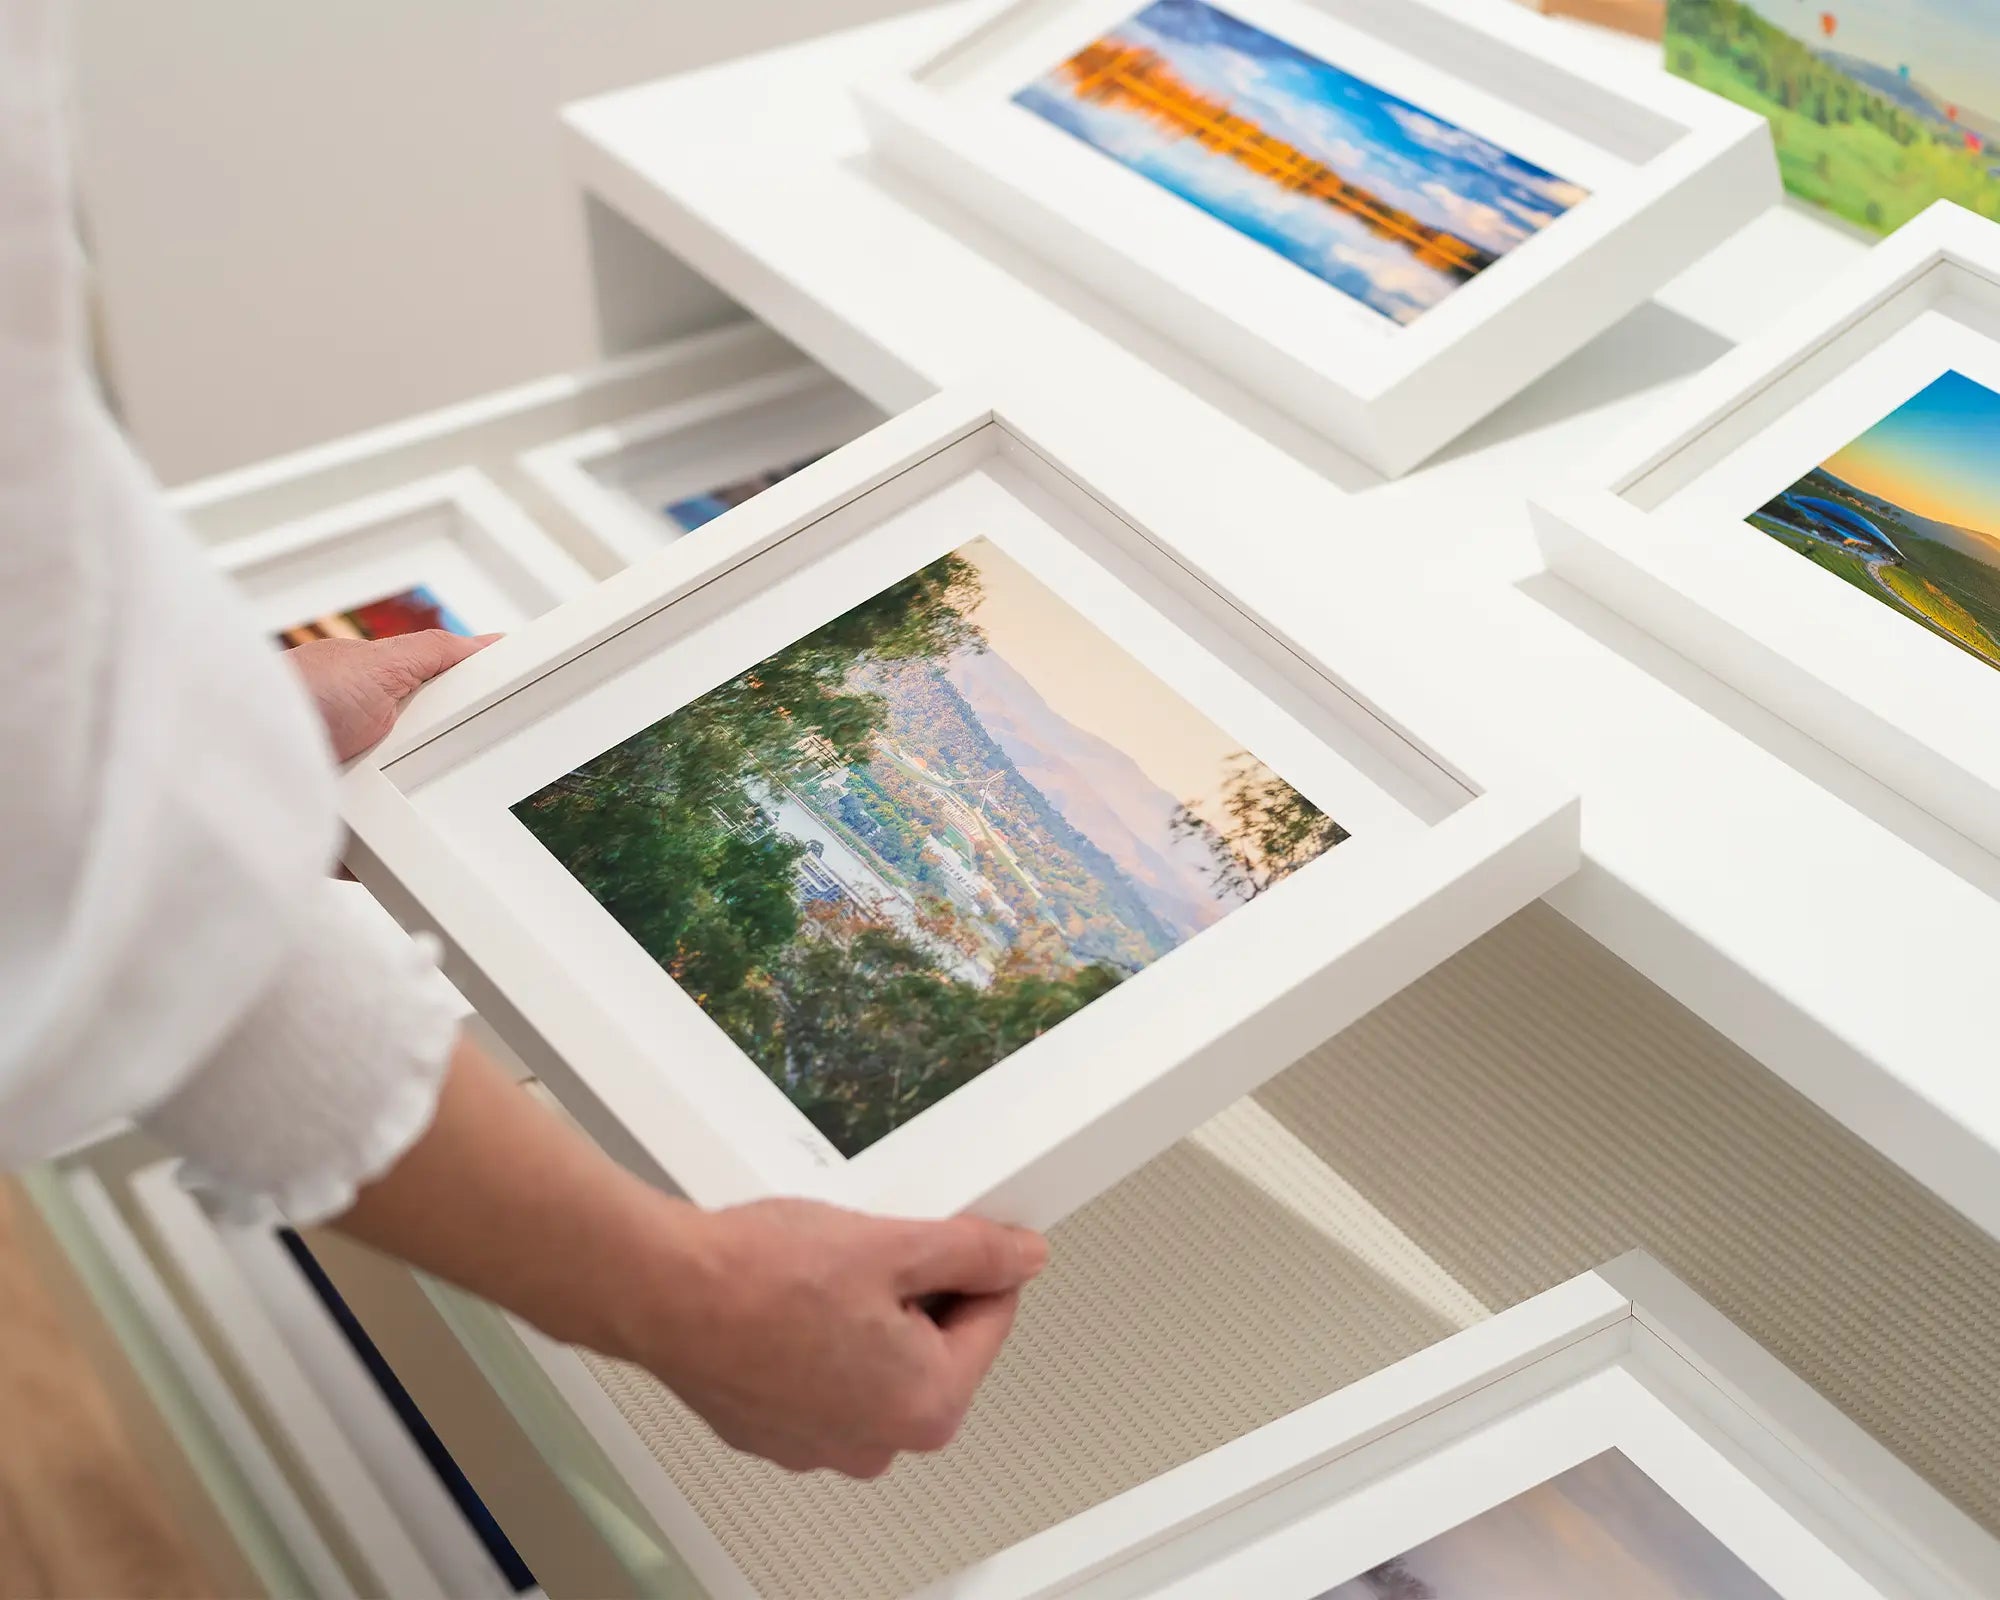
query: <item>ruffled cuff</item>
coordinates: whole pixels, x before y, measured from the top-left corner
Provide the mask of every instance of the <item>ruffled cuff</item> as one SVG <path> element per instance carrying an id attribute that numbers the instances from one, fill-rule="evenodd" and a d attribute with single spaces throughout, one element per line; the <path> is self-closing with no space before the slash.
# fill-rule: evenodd
<path id="1" fill-rule="evenodd" d="M 386 1173 L 429 1127 L 466 1005 L 433 965 L 435 960 L 356 885 L 327 881 L 300 945 L 244 1020 L 203 1068 L 142 1122 L 186 1158 L 185 1182 L 213 1192 L 227 1211 L 251 1215 L 267 1200 L 302 1227 L 347 1210 L 358 1189 Z"/>

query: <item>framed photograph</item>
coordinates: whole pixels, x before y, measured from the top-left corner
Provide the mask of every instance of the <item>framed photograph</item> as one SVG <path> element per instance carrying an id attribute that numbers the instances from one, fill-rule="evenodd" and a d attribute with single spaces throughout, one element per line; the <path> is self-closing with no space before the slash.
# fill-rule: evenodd
<path id="1" fill-rule="evenodd" d="M 861 105 L 881 151 L 1231 376 L 1389 475 L 1414 466 L 1619 319 L 1778 197 L 1767 129 L 1756 115 L 1639 65 L 1610 61 L 1601 46 L 1520 8 L 1442 0 L 1017 0 L 914 73 L 862 87 Z"/>
<path id="2" fill-rule="evenodd" d="M 1898 228 L 1938 200 L 1948 200 L 1993 220 L 2000 215 L 2000 31 L 1990 10 L 1949 0 L 1860 0 L 1806 4 L 1796 0 L 1667 0 L 1665 57 L 1671 71 L 1770 119 L 1784 185 L 1794 196 L 1878 235 Z"/>
<path id="3" fill-rule="evenodd" d="M 1767 336 L 1740 347 L 1696 380 L 1598 475 L 1603 486 L 1554 495 L 1534 507 L 1539 536 L 1555 571 L 1991 851 L 2000 851 L 2000 439 L 2000 226 L 1943 203 L 1881 245 L 1856 270 Z"/>
<path id="4" fill-rule="evenodd" d="M 128 1180 L 132 1201 L 173 1269 L 202 1308 L 235 1368 L 357 1550 L 365 1551 L 378 1580 L 396 1595 L 539 1598 L 536 1579 L 301 1237 L 274 1215 L 240 1219 L 214 1216 L 178 1182 L 176 1162 L 145 1166 Z"/>
<path id="5" fill-rule="evenodd" d="M 459 469 L 351 501 L 336 508 L 213 545 L 212 557 L 248 596 L 271 636 L 287 646 L 324 636 L 377 637 L 435 627 L 472 635 L 510 630 L 588 588 L 594 580 L 477 469 Z"/>
<path id="6" fill-rule="evenodd" d="M 1493 1600 L 1501 1596 L 1553 1600 L 1965 1600 L 2000 1592 L 2000 1545 L 1656 1262 L 1636 1253 L 1515 1307 L 922 1591 L 920 1600 L 1242 1600 Z"/>
<path id="7" fill-rule="evenodd" d="M 1319 662 L 1206 581 L 1179 553 L 1232 515 L 1205 474 L 1101 425 L 1110 396 L 1052 395 L 1030 385 L 938 397 L 775 486 L 721 523 L 484 652 L 415 699 L 395 735 L 346 777 L 352 868 L 407 925 L 436 931 L 466 997 L 603 1143 L 639 1156 L 704 1204 L 793 1192 L 919 1217 L 963 1211 L 1049 1225 L 1575 870 L 1578 846 L 1574 795 L 1517 765 L 1411 657 L 1406 640 L 1364 592 L 1327 597 L 1344 645 L 1339 662 Z"/>
<path id="8" fill-rule="evenodd" d="M 882 421 L 879 410 L 816 366 L 803 363 L 532 449 L 520 455 L 520 469 L 627 561 L 641 560 Z"/>

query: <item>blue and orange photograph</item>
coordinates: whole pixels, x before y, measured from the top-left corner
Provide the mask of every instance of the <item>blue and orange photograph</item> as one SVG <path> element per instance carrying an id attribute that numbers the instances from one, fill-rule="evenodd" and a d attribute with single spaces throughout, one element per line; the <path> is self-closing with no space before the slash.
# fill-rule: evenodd
<path id="1" fill-rule="evenodd" d="M 1989 664 L 2000 668 L 2000 393 L 1951 370 L 1749 517 L 1751 525 Z"/>
<path id="2" fill-rule="evenodd" d="M 1408 325 L 1587 198 L 1586 189 L 1199 0 L 1158 0 L 1014 96 L 1016 104 L 1275 252 L 1394 324 Z"/>

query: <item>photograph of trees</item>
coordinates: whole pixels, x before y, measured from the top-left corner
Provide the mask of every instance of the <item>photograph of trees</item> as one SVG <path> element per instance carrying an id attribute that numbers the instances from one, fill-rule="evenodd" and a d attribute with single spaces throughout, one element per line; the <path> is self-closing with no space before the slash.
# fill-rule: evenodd
<path id="1" fill-rule="evenodd" d="M 854 1155 L 1344 840 L 1346 830 L 1225 734 L 989 540 L 978 539 L 924 567 L 514 805 L 513 814 L 844 1155 Z"/>

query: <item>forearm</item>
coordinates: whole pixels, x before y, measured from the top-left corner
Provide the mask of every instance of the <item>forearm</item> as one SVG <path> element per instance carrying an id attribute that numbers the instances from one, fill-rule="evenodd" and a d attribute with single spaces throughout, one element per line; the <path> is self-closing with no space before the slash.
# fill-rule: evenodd
<path id="1" fill-rule="evenodd" d="M 430 1127 L 385 1176 L 363 1189 L 334 1227 L 515 1312 L 558 1339 L 625 1356 L 639 1342 L 632 1324 L 677 1287 L 672 1280 L 691 1272 L 699 1213 L 617 1166 L 558 1117 L 527 1095 L 469 1039 L 460 1037 Z"/>

